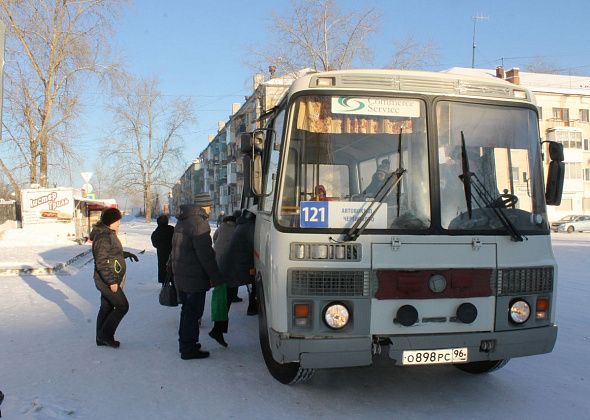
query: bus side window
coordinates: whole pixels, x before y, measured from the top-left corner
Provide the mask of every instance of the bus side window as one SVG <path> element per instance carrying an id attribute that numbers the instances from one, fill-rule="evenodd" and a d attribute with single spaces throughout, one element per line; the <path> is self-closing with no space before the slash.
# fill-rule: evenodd
<path id="1" fill-rule="evenodd" d="M 279 160 L 279 152 L 275 146 L 276 145 L 280 145 L 282 138 L 285 114 L 285 110 L 282 110 L 273 121 L 272 126 L 275 134 L 269 133 L 270 139 L 266 148 L 265 149 L 269 155 L 267 166 L 265 173 L 265 194 L 270 194 L 262 199 L 262 210 L 266 212 L 271 212 L 276 190 L 274 183 L 277 172 Z"/>

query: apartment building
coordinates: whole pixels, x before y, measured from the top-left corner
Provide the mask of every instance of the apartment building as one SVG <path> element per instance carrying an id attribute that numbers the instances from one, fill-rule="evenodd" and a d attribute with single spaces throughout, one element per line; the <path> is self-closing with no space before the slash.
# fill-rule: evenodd
<path id="1" fill-rule="evenodd" d="M 241 208 L 241 198 L 244 181 L 243 167 L 240 152 L 240 137 L 242 133 L 255 130 L 264 126 L 264 114 L 279 103 L 282 97 L 298 75 L 294 77 L 275 77 L 275 69 L 271 66 L 269 70 L 269 77 L 266 81 L 263 74 L 256 74 L 253 79 L 253 90 L 252 95 L 246 96 L 243 104 L 233 103 L 228 121 L 219 121 L 218 126 L 218 132 L 214 135 L 210 135 L 208 145 L 193 162 L 177 182 L 172 191 L 170 199 L 170 207 L 173 215 L 179 204 L 191 203 L 195 193 L 202 191 L 206 191 L 210 193 L 214 202 L 211 219 L 215 220 L 221 211 L 230 214 L 234 211 Z M 310 71 L 306 69 L 303 73 Z"/>

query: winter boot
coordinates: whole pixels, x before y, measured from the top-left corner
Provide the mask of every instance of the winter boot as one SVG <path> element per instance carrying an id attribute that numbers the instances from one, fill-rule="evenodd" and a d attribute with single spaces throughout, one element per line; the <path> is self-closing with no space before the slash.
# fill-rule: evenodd
<path id="1" fill-rule="evenodd" d="M 219 343 L 220 345 L 224 347 L 228 347 L 228 343 L 224 340 L 223 332 L 222 334 L 220 331 L 213 329 L 213 330 L 209 332 L 209 336 Z"/>
<path id="2" fill-rule="evenodd" d="M 194 349 L 194 350 L 187 352 L 181 353 L 181 359 L 186 360 L 196 359 L 200 359 L 209 357 L 210 353 L 206 351 L 202 351 L 199 349 Z"/>
<path id="3" fill-rule="evenodd" d="M 112 339 L 103 339 L 96 337 L 96 342 L 97 346 L 106 346 L 114 348 L 119 348 L 120 346 L 120 342 L 116 340 Z"/>

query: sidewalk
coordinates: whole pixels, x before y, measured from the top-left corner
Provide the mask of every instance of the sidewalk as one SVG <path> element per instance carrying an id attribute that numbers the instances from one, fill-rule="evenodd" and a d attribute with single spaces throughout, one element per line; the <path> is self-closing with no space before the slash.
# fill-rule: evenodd
<path id="1" fill-rule="evenodd" d="M 0 275 L 45 275 L 52 274 L 78 261 L 83 261 L 86 257 L 91 258 L 91 245 L 79 245 L 72 241 L 21 229 L 12 229 L 1 233 L 0 240 Z"/>

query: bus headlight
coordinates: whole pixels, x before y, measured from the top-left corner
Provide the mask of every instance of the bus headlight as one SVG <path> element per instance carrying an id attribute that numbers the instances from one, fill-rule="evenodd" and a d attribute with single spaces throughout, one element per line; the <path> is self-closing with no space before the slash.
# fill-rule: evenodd
<path id="1" fill-rule="evenodd" d="M 350 314 L 348 308 L 344 304 L 335 302 L 327 305 L 324 311 L 323 317 L 325 322 L 327 326 L 333 329 L 341 329 L 345 327 L 348 323 L 350 318 Z"/>
<path id="2" fill-rule="evenodd" d="M 512 322 L 519 324 L 523 324 L 529 319 L 531 311 L 529 304 L 523 300 L 519 299 L 512 302 L 510 306 L 510 318 Z"/>

